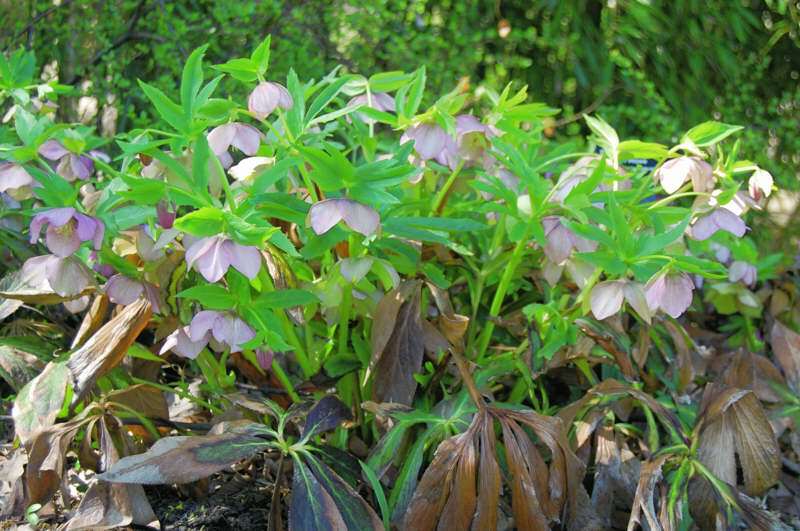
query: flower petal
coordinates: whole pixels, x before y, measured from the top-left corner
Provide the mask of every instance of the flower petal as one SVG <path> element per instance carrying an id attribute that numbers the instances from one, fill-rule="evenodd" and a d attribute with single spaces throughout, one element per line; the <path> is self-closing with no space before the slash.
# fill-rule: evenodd
<path id="1" fill-rule="evenodd" d="M 197 313 L 192 319 L 187 331 L 188 337 L 193 341 L 199 341 L 206 336 L 217 326 L 217 322 L 223 318 L 224 314 L 221 312 L 210 310 L 204 310 Z"/>
<path id="2" fill-rule="evenodd" d="M 188 327 L 183 327 L 176 330 L 166 338 L 164 343 L 160 351 L 160 355 L 170 350 L 176 354 L 189 359 L 195 359 L 208 342 L 208 338 L 202 338 L 197 341 L 192 341 L 188 334 Z"/>
<path id="3" fill-rule="evenodd" d="M 676 318 L 683 314 L 691 304 L 694 285 L 690 277 L 683 273 L 675 275 L 667 275 L 664 280 L 665 282 L 664 296 L 660 303 L 661 309 L 671 317 Z"/>
<path id="4" fill-rule="evenodd" d="M 596 319 L 601 320 L 615 314 L 620 310 L 623 300 L 623 283 L 619 281 L 606 281 L 598 284 L 592 289 L 591 296 L 591 309 Z"/>
<path id="5" fill-rule="evenodd" d="M 20 165 L 12 163 L 0 163 L 0 192 L 4 192 L 32 185 L 35 182 L 31 175 Z"/>
<path id="6" fill-rule="evenodd" d="M 344 221 L 351 229 L 364 235 L 369 236 L 377 232 L 380 225 L 380 218 L 378 213 L 372 208 L 352 200 L 346 199 L 337 199 L 342 217 Z"/>
<path id="7" fill-rule="evenodd" d="M 336 199 L 330 199 L 317 202 L 311 206 L 308 216 L 310 226 L 317 235 L 321 235 L 326 233 L 342 220 L 342 215 L 339 208 L 339 205 Z"/>
<path id="8" fill-rule="evenodd" d="M 232 123 L 228 123 L 216 127 L 209 132 L 207 139 L 209 146 L 214 154 L 219 157 L 226 152 L 233 141 L 237 131 L 236 124 Z"/>
<path id="9" fill-rule="evenodd" d="M 257 276 L 261 268 L 261 255 L 257 248 L 253 246 L 247 246 L 241 245 L 231 240 L 228 240 L 224 243 L 230 265 L 251 280 Z"/>
<path id="10" fill-rule="evenodd" d="M 636 282 L 625 282 L 623 289 L 624 298 L 631 307 L 647 324 L 651 324 L 651 312 L 647 301 L 646 296 L 641 284 Z"/>
<path id="11" fill-rule="evenodd" d="M 54 161 L 60 159 L 69 153 L 59 141 L 55 140 L 48 140 L 41 145 L 38 150 L 39 154 L 48 159 Z"/>
<path id="12" fill-rule="evenodd" d="M 125 305 L 131 304 L 137 300 L 143 292 L 144 288 L 142 283 L 129 278 L 121 274 L 117 274 L 108 279 L 105 287 L 105 291 L 110 300 L 116 304 Z"/>
<path id="13" fill-rule="evenodd" d="M 77 295 L 82 292 L 85 288 L 91 284 L 93 280 L 91 272 L 83 263 L 72 257 L 67 257 L 49 261 L 46 264 L 46 275 L 49 283 L 54 292 L 64 297 L 71 297 Z"/>

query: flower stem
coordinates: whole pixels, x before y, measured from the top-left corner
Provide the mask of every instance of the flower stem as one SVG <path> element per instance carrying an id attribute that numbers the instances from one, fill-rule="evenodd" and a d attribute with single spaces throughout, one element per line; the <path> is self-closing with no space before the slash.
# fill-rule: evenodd
<path id="1" fill-rule="evenodd" d="M 456 167 L 449 176 L 443 186 L 436 195 L 432 207 L 431 211 L 433 215 L 439 215 L 444 207 L 445 201 L 453 184 L 463 168 L 463 161 L 460 161 Z"/>

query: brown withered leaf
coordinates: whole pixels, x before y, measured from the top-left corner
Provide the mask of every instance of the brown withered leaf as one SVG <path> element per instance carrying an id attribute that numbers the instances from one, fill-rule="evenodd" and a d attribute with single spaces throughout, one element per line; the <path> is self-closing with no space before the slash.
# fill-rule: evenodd
<path id="1" fill-rule="evenodd" d="M 76 334 L 71 345 L 72 350 L 82 345 L 94 332 L 98 330 L 105 320 L 108 313 L 110 302 L 107 296 L 103 292 L 95 297 L 89 309 L 86 313 Z"/>
<path id="2" fill-rule="evenodd" d="M 770 341 L 774 357 L 782 369 L 788 383 L 796 392 L 800 392 L 800 335 L 776 320 L 770 333 Z"/>
<path id="3" fill-rule="evenodd" d="M 692 346 L 691 340 L 685 331 L 682 326 L 670 320 L 664 320 L 663 323 L 671 338 L 674 346 L 677 359 L 677 364 L 671 364 L 678 372 L 678 384 L 677 389 L 679 393 L 684 393 L 694 378 L 694 369 L 690 350 Z"/>
<path id="4" fill-rule="evenodd" d="M 267 249 L 261 251 L 266 263 L 268 272 L 273 281 L 276 290 L 295 288 L 299 285 L 292 269 L 286 261 L 280 250 L 279 250 L 267 242 Z M 294 322 L 299 325 L 303 325 L 305 321 L 302 306 L 286 308 L 287 313 Z"/>
<path id="5" fill-rule="evenodd" d="M 442 352 L 449 350 L 450 344 L 443 334 L 432 324 L 427 320 L 422 320 L 421 323 L 422 327 L 424 350 L 434 356 Z"/>
<path id="6" fill-rule="evenodd" d="M 66 530 L 93 529 L 109 529 L 127 526 L 131 524 L 160 530 L 160 525 L 141 485 L 115 484 L 95 480 L 90 486 L 68 523 Z M 118 426 L 109 427 L 106 416 L 99 420 L 99 443 L 102 455 L 101 466 L 105 470 L 119 460 L 119 455 L 113 441 L 111 430 L 118 431 Z"/>
<path id="7" fill-rule="evenodd" d="M 38 376 L 26 384 L 20 391 L 15 399 L 12 411 L 12 415 L 16 432 L 23 444 L 28 444 L 36 432 L 53 425 L 65 399 L 67 387 L 71 377 L 70 371 L 65 363 L 50 362 Z"/>
<path id="8" fill-rule="evenodd" d="M 265 440 L 259 437 L 260 425 L 251 423 L 243 426 L 235 426 L 222 434 L 190 437 L 186 436 L 167 437 L 160 439 L 145 453 L 122 458 L 108 470 L 97 477 L 102 480 L 115 483 L 148 484 L 186 483 L 206 477 L 238 461 L 253 455 L 265 448 Z"/>
<path id="9" fill-rule="evenodd" d="M 108 403 L 116 403 L 134 410 L 142 415 L 147 417 L 166 420 L 170 420 L 168 405 L 164 394 L 161 390 L 146 384 L 136 384 L 121 390 L 115 390 L 105 395 L 104 400 Z"/>
<path id="10" fill-rule="evenodd" d="M 697 439 L 697 458 L 715 477 L 725 483 L 740 512 L 753 528 L 768 529 L 768 517 L 744 496 L 740 494 L 737 485 L 737 458 L 742 471 L 745 492 L 752 496 L 761 496 L 778 481 L 781 465 L 780 449 L 768 419 L 758 399 L 752 391 L 722 386 L 721 384 L 708 384 L 705 389 L 695 432 Z M 693 517 L 705 528 L 714 527 L 720 519 L 724 521 L 725 509 L 724 502 L 714 486 L 704 477 L 697 477 L 692 480 L 689 491 L 689 506 Z"/>
<path id="11" fill-rule="evenodd" d="M 424 473 L 415 491 L 404 517 L 402 528 L 412 530 L 449 529 L 493 529 L 497 528 L 502 476 L 497 460 L 494 430 L 495 421 L 500 423 L 509 475 L 514 526 L 518 529 L 548 530 L 564 516 L 573 529 L 581 510 L 578 501 L 589 503 L 582 485 L 584 467 L 569 447 L 563 424 L 559 418 L 543 416 L 528 410 L 513 410 L 489 407 L 480 409 L 466 431 L 442 442 L 437 449 L 433 460 Z M 549 466 L 525 428 L 529 428 L 551 453 Z"/>
<path id="12" fill-rule="evenodd" d="M 663 521 L 659 517 L 655 508 L 655 493 L 656 487 L 662 475 L 662 468 L 670 454 L 663 454 L 650 461 L 644 462 L 641 467 L 641 472 L 634 499 L 629 522 L 627 527 L 628 531 L 634 531 L 637 525 L 642 525 L 641 516 L 643 512 L 650 531 L 671 531 L 669 520 Z"/>
<path id="13" fill-rule="evenodd" d="M 68 422 L 50 426 L 35 433 L 28 447 L 28 464 L 25 476 L 28 495 L 28 504 L 37 503 L 46 504 L 58 489 L 63 475 L 65 455 L 68 448 L 78 430 L 90 421 L 95 415 L 92 408 L 87 408 Z"/>
<path id="14" fill-rule="evenodd" d="M 72 375 L 74 391 L 73 404 L 80 402 L 93 386 L 95 381 L 120 363 L 125 355 L 140 333 L 148 324 L 152 314 L 150 303 L 144 299 L 140 299 L 128 306 L 102 327 L 94 334 L 80 347 L 71 354 L 67 363 Z"/>
<path id="15" fill-rule="evenodd" d="M 767 402 L 777 402 L 781 400 L 771 383 L 784 383 L 783 377 L 778 369 L 765 357 L 741 349 L 724 358 L 725 368 L 722 374 L 722 383 L 732 387 L 751 390 L 755 393 L 759 400 Z"/>
<path id="16" fill-rule="evenodd" d="M 417 280 L 405 284 L 387 294 L 379 304 L 373 326 L 373 349 L 369 372 L 374 373 L 372 399 L 378 402 L 396 402 L 404 404 L 411 404 L 417 385 L 413 375 L 420 371 L 424 352 L 423 332 L 420 315 L 420 284 Z M 403 302 L 397 307 L 397 300 L 402 298 Z M 393 311 L 396 306 L 398 311 Z"/>
<path id="17" fill-rule="evenodd" d="M 598 428 L 596 436 L 595 474 L 592 492 L 592 506 L 597 517 L 601 519 L 604 528 L 612 528 L 612 519 L 615 506 L 625 510 L 632 507 L 640 471 L 640 463 L 621 441 L 611 425 L 605 425 Z"/>

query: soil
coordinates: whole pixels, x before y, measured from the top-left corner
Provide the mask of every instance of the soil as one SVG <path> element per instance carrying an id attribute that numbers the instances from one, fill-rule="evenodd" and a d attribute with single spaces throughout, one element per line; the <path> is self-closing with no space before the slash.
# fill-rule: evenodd
<path id="1" fill-rule="evenodd" d="M 144 487 L 155 513 L 159 518 L 163 530 L 258 530 L 267 528 L 272 487 L 263 481 L 236 477 L 223 479 L 218 477 L 211 484 L 211 494 L 200 497 L 187 493 L 186 489 L 164 486 Z M 205 490 L 205 486 L 200 486 L 199 490 Z"/>

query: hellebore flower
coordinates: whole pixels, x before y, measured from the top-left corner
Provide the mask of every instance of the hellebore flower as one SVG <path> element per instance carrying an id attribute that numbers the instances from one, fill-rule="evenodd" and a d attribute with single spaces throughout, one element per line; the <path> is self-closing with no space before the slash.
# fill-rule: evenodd
<path id="1" fill-rule="evenodd" d="M 241 245 L 224 236 L 214 236 L 201 239 L 195 242 L 187 249 L 185 257 L 189 268 L 194 268 L 209 282 L 214 283 L 221 279 L 231 266 L 250 279 L 256 278 L 261 266 L 261 255 L 256 247 Z"/>
<path id="2" fill-rule="evenodd" d="M 603 281 L 591 290 L 591 309 L 596 319 L 601 320 L 617 313 L 621 308 L 624 299 L 634 309 L 639 316 L 649 324 L 651 320 L 651 312 L 647 302 L 646 296 L 641 284 L 625 280 Z"/>
<path id="3" fill-rule="evenodd" d="M 181 356 L 192 359 L 196 358 L 200 351 L 210 342 L 216 350 L 221 350 L 227 347 L 232 352 L 241 352 L 242 346 L 254 338 L 256 334 L 250 326 L 240 318 L 231 312 L 224 312 L 205 310 L 195 314 L 190 324 L 176 330 L 167 337 L 160 352 L 163 353 L 170 350 Z"/>
<path id="4" fill-rule="evenodd" d="M 73 257 L 64 258 L 53 255 L 44 255 L 28 259 L 22 266 L 20 276 L 27 279 L 33 279 L 27 282 L 46 289 L 45 281 L 51 290 L 62 297 L 75 297 L 81 293 L 88 287 L 94 283 L 92 272 L 79 260 Z"/>
<path id="5" fill-rule="evenodd" d="M 439 125 L 430 123 L 423 123 L 406 129 L 399 142 L 403 144 L 410 140 L 414 140 L 414 148 L 422 160 L 429 160 L 441 155 L 448 141 L 453 139 Z"/>
<path id="6" fill-rule="evenodd" d="M 238 163 L 230 168 L 228 172 L 232 177 L 238 181 L 249 181 L 256 175 L 266 168 L 273 165 L 275 162 L 275 158 L 271 157 L 255 156 L 257 157 L 248 157 L 243 159 Z"/>
<path id="7" fill-rule="evenodd" d="M 738 237 L 742 237 L 745 233 L 747 228 L 741 218 L 726 208 L 716 208 L 713 212 L 697 219 L 692 226 L 691 233 L 692 238 L 696 240 L 705 240 L 709 238 L 719 230 L 724 230 Z"/>
<path id="8" fill-rule="evenodd" d="M 482 123 L 479 119 L 472 115 L 466 114 L 456 116 L 456 140 L 459 158 L 468 163 L 474 163 L 483 160 L 486 149 L 489 147 L 489 138 L 495 135 L 496 130 L 489 126 Z"/>
<path id="9" fill-rule="evenodd" d="M 654 173 L 654 177 L 661 185 L 665 192 L 671 194 L 677 191 L 687 180 L 691 180 L 693 188 L 695 192 L 707 192 L 713 190 L 714 184 L 713 168 L 706 161 L 694 156 L 681 156 L 667 161 Z"/>
<path id="10" fill-rule="evenodd" d="M 92 158 L 104 160 L 106 162 L 110 160 L 106 154 L 98 150 L 90 150 L 87 155 L 70 153 L 58 140 L 48 140 L 41 145 L 38 151 L 40 155 L 52 161 L 58 161 L 56 171 L 60 176 L 71 182 L 77 179 L 85 180 L 89 178 L 94 170 L 94 163 Z"/>
<path id="11" fill-rule="evenodd" d="M 746 285 L 751 286 L 755 284 L 757 280 L 757 269 L 753 265 L 743 261 L 735 261 L 730 265 L 728 278 L 730 282 L 734 283 L 740 281 Z"/>
<path id="12" fill-rule="evenodd" d="M 250 94 L 248 100 L 248 108 L 258 119 L 263 120 L 277 108 L 288 110 L 293 107 L 293 100 L 287 89 L 278 83 L 270 82 L 261 82 Z"/>
<path id="13" fill-rule="evenodd" d="M 159 201 L 156 207 L 157 217 L 158 223 L 162 228 L 167 229 L 171 229 L 173 225 L 176 218 L 176 212 L 171 210 L 167 202 L 163 201 Z"/>
<path id="14" fill-rule="evenodd" d="M 4 192 L 16 200 L 23 200 L 31 197 L 31 187 L 35 182 L 31 175 L 20 165 L 13 163 L 0 163 L 0 192 Z"/>
<path id="15" fill-rule="evenodd" d="M 105 292 L 111 302 L 125 306 L 133 303 L 144 294 L 145 298 L 150 302 L 154 312 L 159 313 L 161 305 L 159 290 L 155 286 L 147 282 L 135 280 L 121 274 L 117 274 L 109 278 L 105 286 Z"/>
<path id="16" fill-rule="evenodd" d="M 230 167 L 233 162 L 228 150 L 231 145 L 242 151 L 245 155 L 252 156 L 257 152 L 261 141 L 261 133 L 255 128 L 249 125 L 237 122 L 233 122 L 216 127 L 209 132 L 208 137 L 208 142 L 210 147 L 214 153 L 220 160 L 224 168 Z"/>
<path id="17" fill-rule="evenodd" d="M 760 201 L 762 198 L 767 197 L 771 194 L 774 181 L 772 175 L 768 172 L 762 169 L 757 169 L 748 180 L 748 190 L 751 197 L 756 201 Z"/>
<path id="18" fill-rule="evenodd" d="M 395 100 L 391 95 L 384 93 L 377 92 L 371 94 L 369 99 L 366 94 L 353 97 L 346 106 L 351 107 L 365 106 L 383 112 L 395 112 Z M 362 113 L 356 112 L 356 116 L 365 123 L 371 124 L 376 121 Z"/>
<path id="19" fill-rule="evenodd" d="M 374 209 L 350 199 L 342 198 L 334 198 L 317 202 L 310 208 L 308 217 L 310 226 L 318 236 L 327 232 L 341 221 L 353 230 L 367 236 L 374 234 L 380 226 L 380 216 Z"/>
<path id="20" fill-rule="evenodd" d="M 597 245 L 596 243 L 585 239 L 575 234 L 560 222 L 560 218 L 553 216 L 546 216 L 542 221 L 547 242 L 544 249 L 544 252 L 548 259 L 557 264 L 561 264 L 568 259 L 574 248 L 581 252 L 586 252 L 593 251 Z"/>
<path id="21" fill-rule="evenodd" d="M 47 210 L 34 216 L 30 225 L 30 243 L 34 244 L 38 241 L 41 230 L 44 224 L 48 225 L 45 236 L 46 245 L 51 252 L 60 257 L 66 257 L 72 255 L 84 241 L 92 241 L 94 248 L 99 249 L 101 245 L 104 233 L 104 224 L 95 218 L 77 212 L 74 208 L 66 207 Z"/>
<path id="22" fill-rule="evenodd" d="M 672 317 L 676 318 L 682 315 L 691 304 L 694 285 L 690 277 L 684 273 L 676 274 L 662 274 L 650 280 L 647 285 L 645 294 L 648 305 L 652 313 L 660 309 Z"/>

